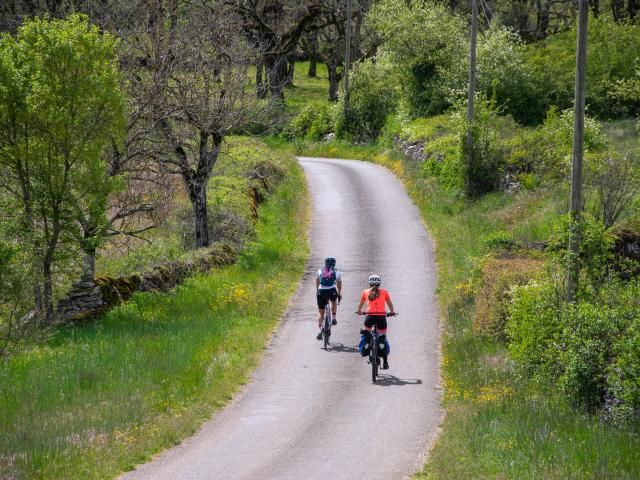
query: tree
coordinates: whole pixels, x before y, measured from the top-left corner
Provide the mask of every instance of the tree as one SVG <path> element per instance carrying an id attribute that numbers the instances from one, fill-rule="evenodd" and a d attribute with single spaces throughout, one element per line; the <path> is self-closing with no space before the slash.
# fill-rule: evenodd
<path id="1" fill-rule="evenodd" d="M 303 0 L 299 2 L 289 2 L 285 0 L 225 0 L 226 5 L 230 7 L 239 17 L 241 26 L 249 42 L 262 54 L 257 62 L 260 79 L 263 67 L 266 72 L 266 86 L 261 87 L 259 82 L 258 93 L 268 91 L 271 97 L 279 101 L 284 101 L 284 88 L 287 76 L 287 57 L 297 46 L 302 35 L 311 25 L 323 9 L 323 0 Z"/>
<path id="2" fill-rule="evenodd" d="M 119 73 L 115 60 L 116 38 L 102 33 L 83 16 L 73 15 L 67 20 L 52 20 L 36 19 L 25 22 L 14 38 L 6 34 L 0 39 L 0 167 L 3 173 L 1 187 L 12 209 L 6 212 L 19 225 L 18 240 L 31 246 L 35 275 L 34 300 L 36 309 L 51 319 L 53 311 L 53 267 L 60 254 L 60 246 L 69 246 L 78 235 L 82 211 L 96 223 L 102 223 L 106 212 L 106 199 L 113 185 L 105 178 L 106 166 L 102 153 L 113 139 L 119 137 L 123 121 L 124 99 L 119 86 Z"/>
<path id="3" fill-rule="evenodd" d="M 223 145 L 224 138 L 231 133 L 241 131 L 255 122 L 261 122 L 268 113 L 268 104 L 258 100 L 248 81 L 248 67 L 256 61 L 255 52 L 238 31 L 234 12 L 224 8 L 218 3 L 205 0 L 188 0 L 178 6 L 176 2 L 148 2 L 150 28 L 145 29 L 135 49 L 139 64 L 145 65 L 140 71 L 141 79 L 140 99 L 149 99 L 150 105 L 145 114 L 147 124 L 152 125 L 158 152 L 151 152 L 164 173 L 181 176 L 192 205 L 195 221 L 195 242 L 197 247 L 207 246 L 209 242 L 209 230 L 207 214 L 207 186 Z"/>

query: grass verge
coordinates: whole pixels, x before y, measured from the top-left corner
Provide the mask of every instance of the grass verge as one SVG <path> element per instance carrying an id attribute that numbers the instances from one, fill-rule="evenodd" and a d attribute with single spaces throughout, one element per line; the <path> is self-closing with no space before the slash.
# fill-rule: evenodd
<path id="1" fill-rule="evenodd" d="M 514 195 L 489 194 L 474 202 L 467 202 L 445 192 L 420 175 L 419 171 L 395 152 L 385 151 L 375 145 L 354 146 L 338 142 L 300 142 L 287 144 L 279 139 L 269 139 L 273 147 L 286 149 L 300 155 L 362 159 L 382 164 L 402 178 L 409 193 L 420 209 L 426 225 L 436 244 L 439 280 L 438 290 L 444 323 L 443 338 L 443 366 L 445 419 L 442 430 L 424 469 L 415 478 L 441 479 L 639 479 L 640 465 L 640 438 L 635 434 L 615 427 L 594 416 L 580 414 L 544 385 L 529 382 L 515 373 L 503 343 L 474 333 L 472 323 L 475 307 L 473 297 L 466 292 L 465 284 L 476 264 L 474 260 L 485 253 L 481 239 L 486 234 L 500 230 L 509 231 L 518 239 L 531 242 L 548 238 L 555 219 L 565 208 L 566 193 L 559 189 L 526 191 Z"/>
<path id="2" fill-rule="evenodd" d="M 170 295 L 139 294 L 92 325 L 62 330 L 48 343 L 16 356 L 0 366 L 0 478 L 109 478 L 146 460 L 153 454 L 192 434 L 212 413 L 226 403 L 247 379 L 297 284 L 307 255 L 306 230 L 308 221 L 307 196 L 303 174 L 293 159 L 288 164 L 289 174 L 261 209 L 255 237 L 234 266 L 190 278 Z"/>

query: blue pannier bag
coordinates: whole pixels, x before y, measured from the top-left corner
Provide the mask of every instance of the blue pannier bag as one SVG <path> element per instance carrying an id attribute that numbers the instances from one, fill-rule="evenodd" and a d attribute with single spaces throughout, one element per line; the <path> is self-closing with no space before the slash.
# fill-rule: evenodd
<path id="1" fill-rule="evenodd" d="M 364 357 L 368 356 L 371 346 L 371 334 L 367 333 L 368 334 L 362 334 L 358 347 L 358 350 L 361 354 Z M 379 349 L 379 353 L 382 357 L 386 352 L 387 357 L 390 353 L 390 345 L 385 335 L 381 335 L 378 339 L 384 342 L 384 349 Z"/>

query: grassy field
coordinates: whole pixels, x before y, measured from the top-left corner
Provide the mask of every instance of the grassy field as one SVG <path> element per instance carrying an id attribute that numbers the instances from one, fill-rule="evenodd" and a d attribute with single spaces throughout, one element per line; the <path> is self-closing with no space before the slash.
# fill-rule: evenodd
<path id="1" fill-rule="evenodd" d="M 563 188 L 527 190 L 509 196 L 495 192 L 470 203 L 437 187 L 397 153 L 375 144 L 357 146 L 338 141 L 326 142 L 297 141 L 288 143 L 279 138 L 266 139 L 270 146 L 302 155 L 361 159 L 382 164 L 402 178 L 408 191 L 421 210 L 425 223 L 436 244 L 439 280 L 438 290 L 444 323 L 443 356 L 444 405 L 447 413 L 440 436 L 430 454 L 428 462 L 416 478 L 438 479 L 640 479 L 640 439 L 637 434 L 617 428 L 598 417 L 581 414 L 572 409 L 567 402 L 544 385 L 534 383 L 517 375 L 503 343 L 474 333 L 472 323 L 475 308 L 473 294 L 466 285 L 479 257 L 487 253 L 482 241 L 482 236 L 498 231 L 508 231 L 517 239 L 530 242 L 547 239 L 558 216 L 566 211 L 568 194 Z M 622 151 L 638 145 L 633 121 L 620 121 L 602 126 L 604 131 Z"/>
<path id="2" fill-rule="evenodd" d="M 226 403 L 247 379 L 299 279 L 307 253 L 306 232 L 308 219 L 307 196 L 302 172 L 290 156 L 287 166 L 290 173 L 261 209 L 255 237 L 236 265 L 191 278 L 171 295 L 139 294 L 92 325 L 60 330 L 51 341 L 12 358 L 0 366 L 0 478 L 109 478 L 140 463 L 191 434 L 216 410 Z"/>

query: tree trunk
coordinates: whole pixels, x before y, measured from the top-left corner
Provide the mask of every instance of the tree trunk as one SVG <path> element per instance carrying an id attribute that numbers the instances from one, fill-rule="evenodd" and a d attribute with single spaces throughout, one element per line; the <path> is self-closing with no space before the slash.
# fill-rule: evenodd
<path id="1" fill-rule="evenodd" d="M 53 319 L 53 305 L 52 301 L 53 297 L 52 286 L 52 274 L 51 270 L 52 264 L 51 256 L 47 254 L 43 261 L 43 309 L 45 316 L 46 321 L 49 322 Z"/>
<path id="2" fill-rule="evenodd" d="M 256 65 L 256 90 L 257 98 L 262 99 L 266 98 L 267 94 L 267 86 L 263 74 L 265 69 L 265 65 L 263 61 L 258 61 Z"/>
<path id="3" fill-rule="evenodd" d="M 623 10 L 624 8 L 624 0 L 612 0 L 611 3 L 611 7 L 613 16 L 616 23 L 620 22 L 624 16 Z"/>
<path id="4" fill-rule="evenodd" d="M 293 86 L 293 84 L 295 69 L 296 59 L 294 55 L 290 55 L 288 59 L 286 81 L 286 85 L 289 86 Z"/>
<path id="5" fill-rule="evenodd" d="M 338 90 L 340 78 L 337 69 L 337 65 L 328 61 L 327 66 L 329 77 L 329 101 L 334 102 L 338 100 Z"/>
<path id="6" fill-rule="evenodd" d="M 313 55 L 309 57 L 309 67 L 307 75 L 308 77 L 315 78 L 317 77 L 317 56 Z"/>
<path id="7" fill-rule="evenodd" d="M 204 247 L 209 245 L 209 236 L 207 212 L 207 204 L 206 189 L 208 178 L 192 178 L 187 187 L 194 212 L 195 222 L 195 232 L 196 248 Z"/>
<path id="8" fill-rule="evenodd" d="M 95 249 L 85 249 L 83 259 L 83 268 L 82 281 L 88 282 L 93 281 L 95 274 L 95 259 L 96 253 Z"/>
<path id="9" fill-rule="evenodd" d="M 284 102 L 284 86 L 286 81 L 287 67 L 286 56 L 282 55 L 269 55 L 265 62 L 269 86 L 269 93 L 272 98 Z"/>
<path id="10" fill-rule="evenodd" d="M 549 0 L 537 0 L 536 5 L 536 11 L 537 15 L 536 24 L 536 36 L 539 40 L 543 39 L 547 37 L 547 32 L 549 25 L 550 4 Z"/>

